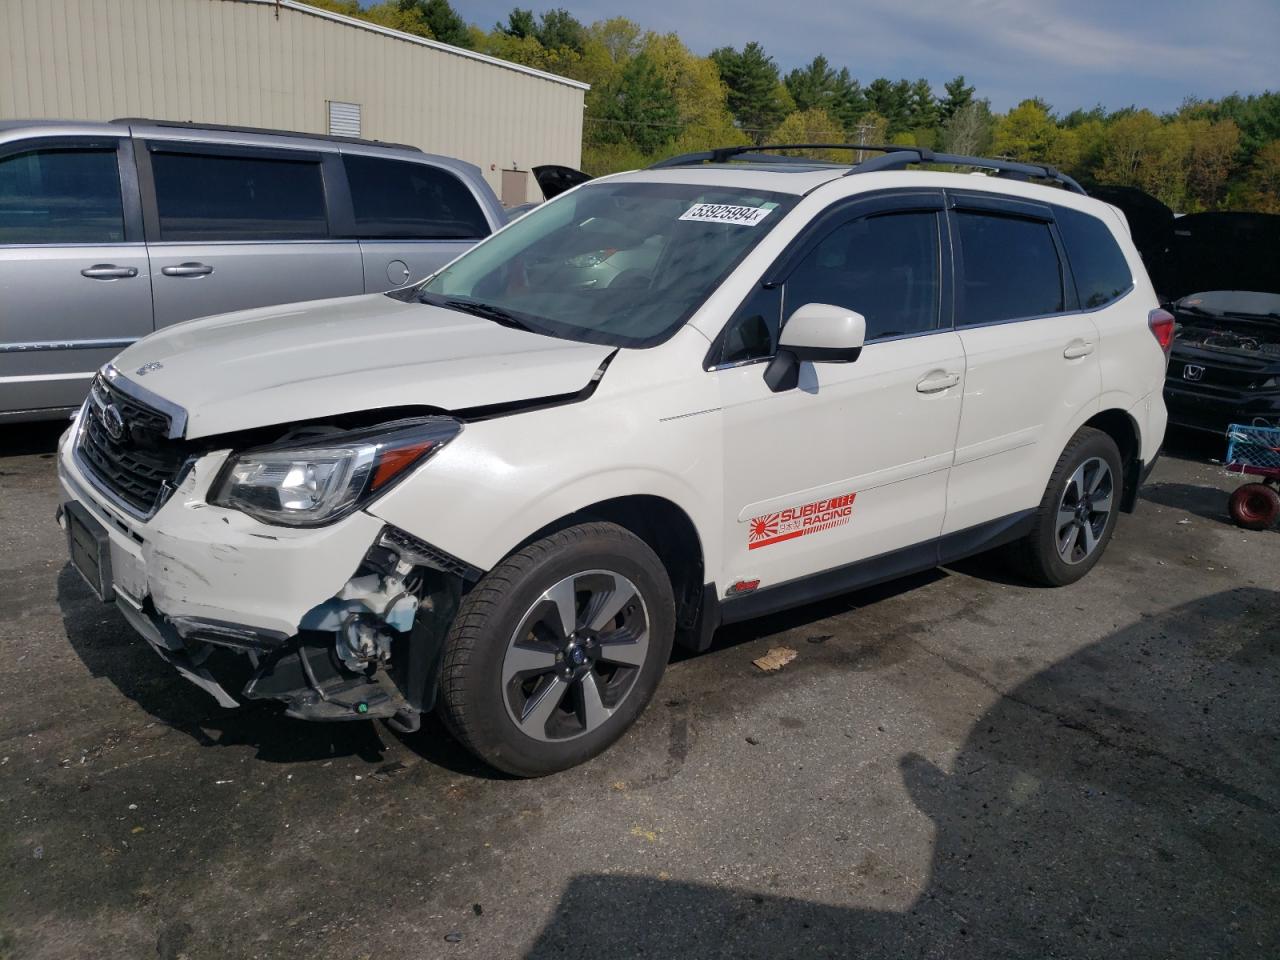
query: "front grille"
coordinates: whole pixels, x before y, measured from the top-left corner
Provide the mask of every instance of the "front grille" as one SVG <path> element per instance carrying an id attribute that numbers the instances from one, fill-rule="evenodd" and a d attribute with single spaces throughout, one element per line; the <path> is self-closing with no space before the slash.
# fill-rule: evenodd
<path id="1" fill-rule="evenodd" d="M 76 452 L 82 466 L 103 489 L 139 516 L 149 517 L 161 506 L 170 493 L 187 458 L 185 446 L 181 441 L 168 439 L 170 420 L 167 415 L 126 394 L 99 375 L 95 379 L 82 417 Z M 118 412 L 122 427 L 119 438 L 111 436 L 104 419 L 110 406 Z"/>

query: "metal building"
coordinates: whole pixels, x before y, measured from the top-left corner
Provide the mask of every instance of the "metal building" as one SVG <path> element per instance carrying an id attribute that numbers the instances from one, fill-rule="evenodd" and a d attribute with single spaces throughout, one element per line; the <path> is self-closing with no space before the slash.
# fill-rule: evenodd
<path id="1" fill-rule="evenodd" d="M 0 118 L 106 119 L 133 116 L 336 133 L 410 144 L 477 164 L 507 205 L 542 199 L 528 169 L 541 163 L 579 167 L 586 84 L 315 8 L 293 0 L 1 0 L 0 5 Z"/>

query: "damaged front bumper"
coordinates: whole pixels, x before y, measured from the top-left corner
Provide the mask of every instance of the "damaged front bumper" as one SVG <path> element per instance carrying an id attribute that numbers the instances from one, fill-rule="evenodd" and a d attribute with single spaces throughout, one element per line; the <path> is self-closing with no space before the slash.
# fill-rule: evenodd
<path id="1" fill-rule="evenodd" d="M 63 500 L 58 519 L 67 532 L 72 562 L 100 597 L 114 605 L 151 647 L 183 676 L 228 708 L 250 699 L 281 700 L 288 715 L 312 721 L 388 717 L 401 729 L 416 728 L 418 715 L 432 707 L 443 639 L 464 591 L 482 572 L 360 511 L 329 527 L 303 530 L 268 526 L 234 511 L 208 506 L 204 489 L 225 458 L 214 453 L 196 464 L 155 517 L 142 523 L 99 496 L 64 445 L 58 461 Z M 244 658 L 227 658 L 227 650 Z"/>

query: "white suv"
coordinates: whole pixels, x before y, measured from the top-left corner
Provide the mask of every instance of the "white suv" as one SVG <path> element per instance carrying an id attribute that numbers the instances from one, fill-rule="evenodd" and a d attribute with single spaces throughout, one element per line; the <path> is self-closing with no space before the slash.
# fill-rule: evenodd
<path id="1" fill-rule="evenodd" d="M 380 717 L 406 732 L 434 705 L 464 745 L 497 768 L 525 776 L 563 769 L 603 751 L 638 717 L 655 690 L 674 643 L 705 650 L 718 627 L 1007 545 L 1027 579 L 1056 586 L 1077 580 L 1095 564 L 1160 448 L 1166 416 L 1161 393 L 1173 323 L 1158 303 L 1121 215 L 1052 169 L 894 148 L 851 168 L 733 147 L 587 183 L 527 214 L 410 291 L 246 311 L 172 326 L 136 343 L 103 370 L 60 448 L 63 519 L 74 566 L 178 670 L 229 706 L 227 651 L 253 672 L 238 696 L 282 700 L 290 716 L 320 720 Z M 922 162 L 982 167 L 994 176 L 907 169 Z"/>

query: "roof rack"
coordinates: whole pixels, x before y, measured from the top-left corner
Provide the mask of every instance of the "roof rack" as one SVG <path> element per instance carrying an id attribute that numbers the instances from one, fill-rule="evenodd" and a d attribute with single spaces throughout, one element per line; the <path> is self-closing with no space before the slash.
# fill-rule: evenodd
<path id="1" fill-rule="evenodd" d="M 856 163 L 845 175 L 904 169 L 910 165 L 927 163 L 954 166 L 967 166 L 994 171 L 998 177 L 1020 180 L 1041 179 L 1057 183 L 1070 191 L 1084 195 L 1086 191 L 1072 178 L 1048 164 L 1032 164 L 1000 159 L 936 153 L 926 148 L 897 145 L 839 144 L 769 144 L 757 146 L 734 146 L 680 155 L 653 164 L 650 169 L 684 166 L 706 163 L 724 163 L 748 153 L 762 154 L 756 159 L 769 162 L 812 162 L 801 158 L 768 154 L 763 151 L 818 149 L 877 152 L 881 155 Z"/>
<path id="2" fill-rule="evenodd" d="M 413 145 L 328 134 L 313 133 L 246 126 L 132 117 L 110 119 L 111 124 L 128 125 L 143 125 L 170 128 L 263 135 L 299 138 L 408 150 L 422 153 L 421 148 Z"/>

